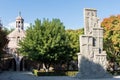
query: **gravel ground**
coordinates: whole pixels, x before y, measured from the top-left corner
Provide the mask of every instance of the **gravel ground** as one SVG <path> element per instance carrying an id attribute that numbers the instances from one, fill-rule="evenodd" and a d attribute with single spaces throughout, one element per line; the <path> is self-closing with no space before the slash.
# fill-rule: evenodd
<path id="1" fill-rule="evenodd" d="M 74 77 L 62 76 L 42 76 L 38 77 L 34 76 L 31 72 L 12 72 L 8 71 L 6 72 L 0 73 L 0 80 L 88 80 L 86 79 L 78 79 Z M 114 76 L 114 78 L 106 79 L 87 79 L 90 80 L 120 80 L 120 76 Z"/>

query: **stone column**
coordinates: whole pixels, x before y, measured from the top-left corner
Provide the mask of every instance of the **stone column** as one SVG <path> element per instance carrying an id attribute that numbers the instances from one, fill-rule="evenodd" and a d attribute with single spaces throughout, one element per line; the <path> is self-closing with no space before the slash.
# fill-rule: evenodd
<path id="1" fill-rule="evenodd" d="M 16 62 L 16 71 L 20 71 L 20 62 Z"/>
<path id="2" fill-rule="evenodd" d="M 15 55 L 17 56 L 14 56 L 16 63 L 16 70 L 19 71 L 20 71 L 20 63 L 23 57 L 21 56 Z"/>

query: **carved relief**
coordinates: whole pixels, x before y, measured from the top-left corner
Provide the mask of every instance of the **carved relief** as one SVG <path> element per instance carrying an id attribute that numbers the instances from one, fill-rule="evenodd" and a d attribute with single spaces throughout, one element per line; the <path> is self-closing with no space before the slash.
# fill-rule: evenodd
<path id="1" fill-rule="evenodd" d="M 103 52 L 103 44 L 102 46 L 103 42 L 103 36 L 102 38 L 103 34 L 103 30 L 100 26 L 100 21 L 98 17 L 97 16 L 97 11 L 93 9 L 85 9 L 84 14 L 84 19 L 85 29 L 84 27 L 85 31 L 85 35 L 83 36 L 81 36 L 81 42 L 80 40 L 81 46 L 80 45 L 81 49 L 80 47 L 81 55 L 81 56 L 83 55 L 90 60 L 99 64 L 103 66 L 104 68 L 106 65 L 106 55 L 103 56 L 102 54 Z"/>
<path id="2" fill-rule="evenodd" d="M 96 10 L 90 9 L 85 9 L 84 14 L 85 20 L 84 18 L 85 24 L 85 34 L 90 34 L 88 35 L 92 34 L 92 27 L 96 27 L 97 25 L 98 24 L 94 22 L 96 22 Z"/>

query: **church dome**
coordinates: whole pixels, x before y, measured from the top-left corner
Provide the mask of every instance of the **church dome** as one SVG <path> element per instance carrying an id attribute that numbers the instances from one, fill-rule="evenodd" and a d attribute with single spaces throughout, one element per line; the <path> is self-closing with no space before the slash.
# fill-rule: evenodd
<path id="1" fill-rule="evenodd" d="M 23 20 L 23 18 L 21 16 L 21 12 L 19 12 L 19 14 L 17 18 L 15 19 L 18 20 Z"/>
<path id="2" fill-rule="evenodd" d="M 18 20 L 24 19 L 20 16 L 19 16 L 15 19 Z"/>

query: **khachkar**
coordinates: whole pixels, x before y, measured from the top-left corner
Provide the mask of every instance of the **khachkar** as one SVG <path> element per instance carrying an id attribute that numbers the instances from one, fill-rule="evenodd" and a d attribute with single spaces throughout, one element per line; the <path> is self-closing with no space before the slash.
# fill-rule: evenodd
<path id="1" fill-rule="evenodd" d="M 103 28 L 101 28 L 100 23 L 100 21 L 98 17 L 97 16 L 97 10 L 88 8 L 86 9 L 84 9 L 84 35 L 80 36 L 80 53 L 78 55 L 78 62 L 79 72 L 76 76 L 76 77 L 85 79 L 86 78 L 107 78 L 111 77 L 106 71 L 107 60 L 106 59 L 106 53 L 107 52 L 103 51 Z"/>

